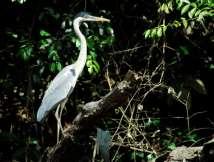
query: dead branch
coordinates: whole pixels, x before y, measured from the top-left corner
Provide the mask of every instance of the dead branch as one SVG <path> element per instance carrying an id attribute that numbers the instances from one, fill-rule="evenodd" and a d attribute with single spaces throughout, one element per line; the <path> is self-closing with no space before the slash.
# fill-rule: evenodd
<path id="1" fill-rule="evenodd" d="M 122 105 L 123 104 L 125 104 L 128 99 L 129 96 L 135 88 L 140 77 L 135 73 L 131 71 L 129 71 L 126 75 L 124 80 L 119 83 L 114 89 L 98 101 L 88 102 L 90 103 L 85 104 L 82 110 L 76 117 L 73 121 L 72 125 L 71 125 L 66 129 L 64 133 L 64 137 L 61 140 L 61 141 L 48 151 L 47 156 L 47 160 L 45 161 L 53 162 L 66 161 L 68 155 L 69 157 L 69 161 L 72 161 L 72 149 L 73 151 L 73 155 L 76 156 L 77 148 L 75 141 L 81 134 L 81 130 L 86 129 L 90 127 L 94 127 L 92 126 L 101 119 L 101 117 L 106 115 L 108 111 Z"/>

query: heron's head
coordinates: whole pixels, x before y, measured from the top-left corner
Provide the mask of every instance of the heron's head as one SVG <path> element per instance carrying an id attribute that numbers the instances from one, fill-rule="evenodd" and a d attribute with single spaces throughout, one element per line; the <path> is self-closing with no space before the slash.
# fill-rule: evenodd
<path id="1" fill-rule="evenodd" d="M 80 12 L 80 13 L 76 15 L 75 19 L 78 19 L 79 21 L 80 22 L 89 21 L 104 22 L 110 22 L 110 20 L 102 17 L 99 17 L 93 16 L 86 12 Z"/>

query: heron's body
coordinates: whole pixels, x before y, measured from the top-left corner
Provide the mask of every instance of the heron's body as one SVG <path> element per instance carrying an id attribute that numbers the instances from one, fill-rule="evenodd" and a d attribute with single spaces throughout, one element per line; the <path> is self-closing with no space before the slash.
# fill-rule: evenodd
<path id="1" fill-rule="evenodd" d="M 48 89 L 47 89 L 43 98 L 42 103 L 37 113 L 37 121 L 41 122 L 48 114 L 48 113 L 64 100 L 69 97 L 73 90 L 77 80 L 78 75 L 75 75 L 76 72 L 74 68 L 73 69 L 74 65 L 69 65 L 62 69 L 63 70 L 59 72 L 54 79 L 50 84 Z"/>
<path id="2" fill-rule="evenodd" d="M 85 13 L 80 13 L 82 14 L 78 14 L 77 18 L 73 21 L 74 29 L 75 32 L 79 38 L 80 39 L 81 47 L 78 59 L 77 60 L 74 64 L 64 67 L 56 76 L 50 84 L 47 90 L 46 91 L 41 104 L 38 110 L 37 115 L 37 120 L 38 122 L 42 122 L 51 110 L 52 110 L 57 107 L 61 104 L 61 111 L 64 107 L 64 103 L 65 104 L 63 101 L 67 102 L 67 99 L 72 92 L 76 84 L 77 80 L 83 69 L 85 65 L 87 57 L 87 44 L 86 40 L 84 36 L 81 32 L 79 28 L 79 27 L 83 21 L 105 21 L 109 22 L 109 20 L 104 18 L 91 16 Z M 56 115 L 57 117 L 58 125 L 59 127 L 60 116 L 61 118 L 61 113 Z"/>

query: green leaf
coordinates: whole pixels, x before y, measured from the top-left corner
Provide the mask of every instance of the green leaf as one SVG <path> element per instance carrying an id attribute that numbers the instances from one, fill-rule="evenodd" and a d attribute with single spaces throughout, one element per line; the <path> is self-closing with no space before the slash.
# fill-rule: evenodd
<path id="1" fill-rule="evenodd" d="M 185 14 L 189 9 L 190 8 L 190 4 L 188 4 L 184 6 L 181 10 L 181 15 Z"/>
<path id="2" fill-rule="evenodd" d="M 192 134 L 187 134 L 185 138 L 189 141 L 194 142 L 196 142 L 198 139 L 198 135 L 196 134 L 190 133 Z"/>
<path id="3" fill-rule="evenodd" d="M 207 93 L 207 89 L 206 91 L 205 85 L 203 81 L 199 79 L 195 79 L 194 81 L 193 79 L 191 86 L 194 90 L 200 94 L 206 95 Z"/>
<path id="4" fill-rule="evenodd" d="M 179 3 L 177 3 L 177 9 L 180 9 L 182 7 L 183 3 L 183 1 L 179 1 Z"/>
<path id="5" fill-rule="evenodd" d="M 191 5 L 193 8 L 197 8 L 197 4 L 195 3 L 191 3 Z"/>
<path id="6" fill-rule="evenodd" d="M 161 7 L 161 11 L 166 12 L 164 13 L 169 14 L 169 9 L 167 5 L 168 4 L 163 3 Z"/>
<path id="7" fill-rule="evenodd" d="M 76 39 L 75 46 L 78 48 L 80 48 L 81 44 L 79 39 Z"/>
<path id="8" fill-rule="evenodd" d="M 162 27 L 163 31 L 164 35 L 165 35 L 167 28 L 167 26 L 165 25 Z"/>
<path id="9" fill-rule="evenodd" d="M 167 147 L 168 149 L 173 150 L 176 148 L 176 144 L 174 143 L 170 143 Z"/>
<path id="10" fill-rule="evenodd" d="M 97 55 L 95 51 L 91 50 L 89 52 L 89 57 L 90 55 L 92 59 L 96 59 Z"/>
<path id="11" fill-rule="evenodd" d="M 162 27 L 158 27 L 157 32 L 157 36 L 160 38 L 162 36 L 163 32 L 162 31 Z"/>
<path id="12" fill-rule="evenodd" d="M 147 157 L 148 162 L 149 161 L 153 161 L 155 159 L 155 155 L 151 154 L 148 154 Z"/>
<path id="13" fill-rule="evenodd" d="M 53 61 L 50 65 L 50 71 L 55 72 L 56 70 L 56 65 Z"/>
<path id="14" fill-rule="evenodd" d="M 71 41 L 74 43 L 75 43 L 77 38 L 75 37 L 71 37 Z"/>
<path id="15" fill-rule="evenodd" d="M 169 9 L 169 10 L 173 11 L 173 6 L 172 1 L 169 1 L 167 5 Z"/>
<path id="16" fill-rule="evenodd" d="M 198 16 L 201 12 L 201 10 L 197 10 L 195 13 L 195 17 L 199 17 Z"/>
<path id="17" fill-rule="evenodd" d="M 214 64 L 210 64 L 209 67 L 210 70 L 214 70 Z"/>
<path id="18" fill-rule="evenodd" d="M 183 46 L 179 46 L 179 49 L 178 50 L 181 55 L 185 56 L 189 55 L 189 49 L 188 51 L 187 47 Z"/>
<path id="19" fill-rule="evenodd" d="M 54 61 L 58 58 L 56 56 L 58 55 L 56 50 L 51 50 L 48 55 L 48 58 L 52 58 Z"/>
<path id="20" fill-rule="evenodd" d="M 95 41 L 92 36 L 89 36 L 87 40 L 87 45 L 89 49 L 94 49 L 95 45 Z"/>
<path id="21" fill-rule="evenodd" d="M 86 66 L 89 67 L 91 67 L 93 64 L 92 60 L 87 60 L 86 62 Z"/>
<path id="22" fill-rule="evenodd" d="M 190 4 L 190 1 L 188 0 L 179 0 L 185 3 Z"/>
<path id="23" fill-rule="evenodd" d="M 151 30 L 149 29 L 145 31 L 144 34 L 145 39 L 149 38 L 151 33 Z"/>
<path id="24" fill-rule="evenodd" d="M 94 68 L 94 71 L 98 74 L 100 71 L 100 66 L 96 60 L 94 60 L 93 63 L 94 67 L 93 65 Z"/>
<path id="25" fill-rule="evenodd" d="M 211 14 L 207 11 L 202 11 L 201 13 L 200 11 L 199 17 L 198 15 L 197 21 L 203 21 L 205 16 L 209 16 Z"/>
<path id="26" fill-rule="evenodd" d="M 157 30 L 158 29 L 154 28 L 152 29 L 151 30 L 151 38 L 155 38 L 157 35 Z"/>
<path id="27" fill-rule="evenodd" d="M 49 34 L 48 32 L 44 30 L 40 30 L 40 36 L 50 36 L 50 32 Z"/>
<path id="28" fill-rule="evenodd" d="M 40 40 L 39 45 L 40 43 L 39 49 L 43 50 L 50 46 L 52 42 L 52 39 L 48 38 L 46 39 L 44 39 Z"/>
<path id="29" fill-rule="evenodd" d="M 89 74 L 92 74 L 93 72 L 93 67 L 91 66 L 87 68 L 89 69 L 88 70 Z"/>
<path id="30" fill-rule="evenodd" d="M 99 73 L 99 71 L 98 67 L 97 67 L 94 65 L 92 65 L 93 71 L 95 74 Z"/>
<path id="31" fill-rule="evenodd" d="M 186 30 L 187 35 L 192 34 L 192 27 L 189 25 Z"/>
<path id="32" fill-rule="evenodd" d="M 174 20 L 172 25 L 176 28 L 180 27 L 181 25 L 181 23 L 179 21 L 175 20 Z"/>
<path id="33" fill-rule="evenodd" d="M 137 157 L 140 157 L 141 159 L 145 158 L 145 156 L 144 152 L 140 152 L 134 151 L 131 153 L 131 158 L 132 160 L 136 160 Z"/>
<path id="34" fill-rule="evenodd" d="M 186 18 L 181 18 L 184 28 L 187 28 L 188 24 L 188 20 L 187 22 Z"/>
<path id="35" fill-rule="evenodd" d="M 17 34 L 13 32 L 7 32 L 8 35 L 14 38 L 18 38 L 18 34 Z"/>
<path id="36" fill-rule="evenodd" d="M 19 49 L 18 53 L 24 61 L 25 61 L 29 60 L 32 55 L 33 49 L 33 45 L 31 44 L 25 44 L 23 45 L 19 48 Z"/>
<path id="37" fill-rule="evenodd" d="M 56 64 L 56 68 L 59 72 L 60 71 L 62 70 L 62 66 L 60 62 L 57 62 Z"/>
<path id="38" fill-rule="evenodd" d="M 196 13 L 197 8 L 192 8 L 194 9 L 191 9 L 188 13 L 189 18 L 193 18 L 195 13 Z"/>

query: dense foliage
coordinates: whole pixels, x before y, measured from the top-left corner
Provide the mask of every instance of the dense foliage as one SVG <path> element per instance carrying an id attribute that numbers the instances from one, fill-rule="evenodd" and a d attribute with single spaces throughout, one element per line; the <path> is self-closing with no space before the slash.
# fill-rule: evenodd
<path id="1" fill-rule="evenodd" d="M 103 119 L 98 126 L 110 130 L 112 137 L 113 144 L 110 151 L 113 161 L 124 161 L 124 159 L 131 161 L 152 160 L 180 145 L 199 145 L 211 138 L 214 133 L 212 107 L 212 98 L 214 75 L 213 45 L 214 41 L 213 33 L 214 29 L 214 0 L 180 0 L 148 1 L 144 0 L 132 1 L 76 0 L 72 1 L 62 0 L 48 1 L 20 0 L 8 0 L 0 4 L 0 16 L 1 20 L 0 31 L 0 88 L 0 161 L 38 161 L 47 147 L 56 144 L 56 122 L 52 114 L 42 126 L 35 122 L 36 113 L 48 84 L 63 67 L 74 62 L 79 54 L 80 43 L 73 30 L 72 21 L 78 12 L 84 10 L 90 11 L 94 15 L 102 16 L 111 19 L 111 23 L 96 24 L 92 23 L 84 24 L 80 27 L 87 39 L 88 47 L 88 55 L 85 69 L 76 87 L 67 104 L 67 109 L 63 116 L 63 123 L 69 123 L 84 103 L 99 99 L 110 91 L 117 83 L 123 79 L 128 70 L 133 70 L 143 76 L 142 83 L 136 92 L 130 96 L 130 100 L 123 106 L 116 108 Z M 90 134 L 95 137 L 96 133 L 95 128 Z M 90 156 L 94 150 L 90 144 Z M 101 161 L 99 155 L 95 161 Z"/>

